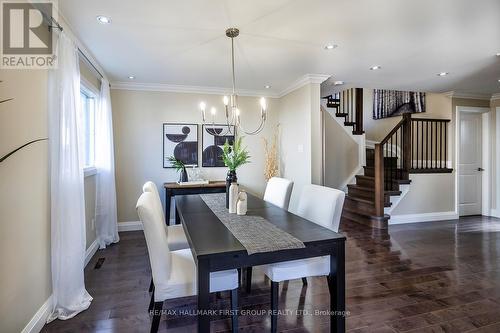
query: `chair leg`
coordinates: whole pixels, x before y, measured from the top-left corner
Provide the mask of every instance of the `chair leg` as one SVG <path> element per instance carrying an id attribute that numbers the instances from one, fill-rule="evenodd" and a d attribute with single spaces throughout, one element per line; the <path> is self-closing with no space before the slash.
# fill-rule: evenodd
<path id="1" fill-rule="evenodd" d="M 271 333 L 276 333 L 277 331 L 277 321 L 278 303 L 279 283 L 280 282 L 277 282 L 271 281 Z"/>
<path id="2" fill-rule="evenodd" d="M 148 309 L 149 314 L 150 312 L 151 314 L 152 309 L 153 311 L 154 303 L 154 288 L 151 295 L 149 306 Z"/>
<path id="3" fill-rule="evenodd" d="M 307 286 L 308 284 L 307 278 L 305 277 L 303 277 L 302 280 L 304 286 Z"/>
<path id="4" fill-rule="evenodd" d="M 150 333 L 156 333 L 158 330 L 161 317 L 161 314 L 163 306 L 163 302 L 155 302 L 154 305 L 153 319 L 152 321 Z"/>
<path id="5" fill-rule="evenodd" d="M 247 293 L 251 293 L 252 274 L 252 267 L 247 267 L 246 270 L 246 291 Z"/>
<path id="6" fill-rule="evenodd" d="M 230 300 L 232 313 L 231 315 L 232 327 L 232 333 L 236 333 L 238 330 L 238 288 L 231 290 L 231 296 Z"/>
<path id="7" fill-rule="evenodd" d="M 153 292 L 154 288 L 154 285 L 152 277 L 151 280 L 149 288 L 149 291 L 150 293 Z"/>

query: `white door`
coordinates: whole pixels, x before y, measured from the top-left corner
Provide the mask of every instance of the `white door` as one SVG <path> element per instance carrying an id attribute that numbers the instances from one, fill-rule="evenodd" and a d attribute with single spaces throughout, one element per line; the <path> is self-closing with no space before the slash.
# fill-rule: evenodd
<path id="1" fill-rule="evenodd" d="M 460 115 L 460 137 L 459 160 L 459 216 L 470 215 L 480 215 L 482 207 L 482 145 L 482 118 L 480 114 L 462 112 Z"/>

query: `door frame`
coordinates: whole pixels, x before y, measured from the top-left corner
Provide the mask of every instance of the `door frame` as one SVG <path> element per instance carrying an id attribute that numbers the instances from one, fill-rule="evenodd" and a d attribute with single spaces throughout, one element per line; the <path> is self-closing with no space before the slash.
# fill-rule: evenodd
<path id="1" fill-rule="evenodd" d="M 466 113 L 481 114 L 482 130 L 482 137 L 481 141 L 482 149 L 482 159 L 481 164 L 484 169 L 482 176 L 482 182 L 481 201 L 482 205 L 481 210 L 481 214 L 485 216 L 491 216 L 491 171 L 492 166 L 491 159 L 491 138 L 490 134 L 491 114 L 491 109 L 488 107 L 470 107 L 456 106 L 455 127 L 455 192 L 455 214 L 459 214 L 459 193 L 460 188 L 459 175 L 460 139 L 460 126 L 461 114 Z"/>

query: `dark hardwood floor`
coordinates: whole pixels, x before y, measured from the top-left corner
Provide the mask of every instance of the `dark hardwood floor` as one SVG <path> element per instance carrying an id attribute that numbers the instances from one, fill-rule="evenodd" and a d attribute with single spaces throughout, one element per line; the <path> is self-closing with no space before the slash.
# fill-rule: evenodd
<path id="1" fill-rule="evenodd" d="M 374 230 L 352 223 L 342 223 L 341 230 L 348 238 L 346 253 L 347 308 L 349 312 L 347 319 L 347 330 L 358 333 L 407 332 L 500 332 L 500 219 L 468 216 L 457 221 L 446 221 L 390 226 L 389 233 Z M 150 271 L 146 245 L 142 232 L 122 232 L 120 243 L 97 252 L 85 271 L 87 289 L 94 298 L 91 307 L 71 320 L 52 322 L 44 327 L 43 332 L 149 332 L 150 318 L 148 314 Z M 300 279 L 280 284 L 280 309 L 304 310 L 305 315 L 294 314 L 279 316 L 278 327 L 281 332 L 327 332 L 329 328 L 328 316 L 314 315 L 314 310 L 328 310 L 328 290 L 325 278 L 309 278 L 308 286 L 303 287 Z M 255 310 L 255 313 L 239 317 L 240 330 L 244 332 L 267 332 L 270 328 L 270 321 L 267 315 L 258 313 L 259 310 L 268 310 L 270 306 L 269 282 L 255 272 L 252 293 L 240 292 L 240 304 L 244 310 Z M 164 309 L 169 312 L 161 318 L 160 332 L 195 332 L 196 317 L 187 315 L 178 315 L 179 311 L 195 310 L 195 297 L 165 302 Z M 230 321 L 226 316 L 212 320 L 212 332 L 230 331 Z M 218 309 L 229 309 L 229 295 L 223 292 L 220 298 L 213 295 L 213 308 Z M 99 258 L 104 258 L 101 268 L 95 268 Z"/>

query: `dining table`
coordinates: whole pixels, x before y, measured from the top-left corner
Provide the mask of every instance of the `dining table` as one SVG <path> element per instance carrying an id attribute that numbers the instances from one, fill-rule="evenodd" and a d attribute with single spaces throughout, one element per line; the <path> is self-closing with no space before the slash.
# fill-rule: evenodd
<path id="1" fill-rule="evenodd" d="M 345 332 L 345 236 L 271 204 L 253 195 L 248 194 L 247 205 L 247 215 L 261 217 L 282 231 L 301 241 L 305 245 L 301 248 L 286 249 L 275 251 L 261 252 L 249 254 L 247 250 L 206 203 L 200 195 L 181 195 L 176 197 L 176 208 L 192 252 L 197 269 L 197 317 L 198 332 L 210 332 L 210 326 L 210 273 L 223 270 L 246 268 L 273 263 L 323 256 L 330 256 L 330 274 L 325 281 L 328 285 L 330 292 L 330 307 L 327 313 L 330 317 L 330 332 Z"/>

